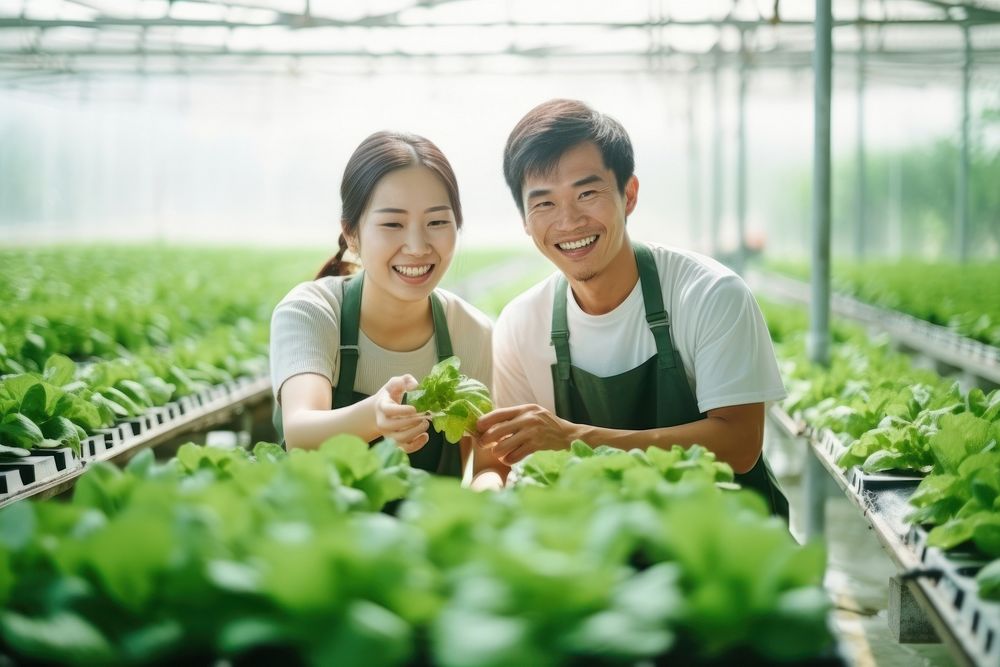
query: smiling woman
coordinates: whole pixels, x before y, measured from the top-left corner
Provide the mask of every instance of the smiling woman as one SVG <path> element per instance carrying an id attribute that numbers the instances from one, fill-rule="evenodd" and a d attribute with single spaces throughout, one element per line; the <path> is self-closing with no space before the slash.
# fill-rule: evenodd
<path id="1" fill-rule="evenodd" d="M 276 402 L 275 424 L 288 447 L 315 448 L 334 434 L 351 433 L 370 441 L 389 437 L 408 453 L 414 466 L 445 475 L 461 476 L 474 450 L 472 439 L 465 437 L 458 448 L 445 444 L 440 435 L 429 431 L 428 417 L 401 403 L 403 392 L 418 386 L 414 376 L 425 376 L 437 362 L 454 355 L 461 359 L 468 375 L 488 386 L 492 381 L 491 322 L 485 315 L 455 295 L 436 288 L 452 261 L 462 217 L 456 177 L 445 156 L 428 139 L 410 134 L 378 132 L 364 140 L 347 163 L 341 187 L 342 209 L 339 252 L 322 267 L 315 280 L 296 286 L 274 310 L 271 327 L 271 373 Z M 478 449 L 473 462 L 473 475 L 490 467 L 493 459 Z M 361 264 L 344 260 L 349 249 Z"/>

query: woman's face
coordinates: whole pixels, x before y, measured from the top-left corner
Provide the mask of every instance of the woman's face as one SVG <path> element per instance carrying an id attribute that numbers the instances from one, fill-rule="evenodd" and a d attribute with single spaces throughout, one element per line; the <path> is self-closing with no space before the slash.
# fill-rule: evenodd
<path id="1" fill-rule="evenodd" d="M 426 299 L 445 273 L 454 253 L 457 237 L 457 226 L 446 188 L 436 173 L 422 165 L 391 171 L 379 181 L 359 225 L 357 238 L 353 240 L 366 274 L 366 294 L 371 286 L 378 294 L 406 302 Z"/>

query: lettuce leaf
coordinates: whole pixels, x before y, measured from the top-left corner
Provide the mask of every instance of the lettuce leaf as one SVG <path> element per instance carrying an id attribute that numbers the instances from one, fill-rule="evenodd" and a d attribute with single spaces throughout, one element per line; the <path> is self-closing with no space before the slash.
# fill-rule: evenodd
<path id="1" fill-rule="evenodd" d="M 436 364 L 427 376 L 422 379 L 416 389 L 405 394 L 403 402 L 414 406 L 418 411 L 430 413 L 432 424 L 437 432 L 443 432 L 447 441 L 453 443 L 458 443 L 464 433 L 476 433 L 476 421 L 483 415 L 493 410 L 493 404 L 488 388 L 477 380 L 463 375 L 459 372 L 460 360 L 453 356 Z"/>

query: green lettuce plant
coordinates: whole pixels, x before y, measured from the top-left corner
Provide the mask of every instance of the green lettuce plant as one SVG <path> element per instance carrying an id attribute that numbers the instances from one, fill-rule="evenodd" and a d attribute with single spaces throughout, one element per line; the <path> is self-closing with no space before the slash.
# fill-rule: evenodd
<path id="1" fill-rule="evenodd" d="M 465 433 L 476 434 L 476 422 L 483 415 L 493 410 L 493 404 L 488 388 L 477 380 L 463 375 L 459 372 L 460 360 L 453 356 L 435 364 L 431 371 L 420 382 L 417 388 L 404 394 L 404 403 L 414 406 L 418 411 L 429 413 L 432 424 L 436 431 L 444 433 L 446 441 L 457 444 Z"/>

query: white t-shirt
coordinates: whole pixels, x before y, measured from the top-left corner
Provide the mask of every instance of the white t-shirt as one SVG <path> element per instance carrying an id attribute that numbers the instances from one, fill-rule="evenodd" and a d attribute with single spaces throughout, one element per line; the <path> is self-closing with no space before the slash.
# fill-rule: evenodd
<path id="1" fill-rule="evenodd" d="M 326 376 L 335 387 L 339 377 L 339 332 L 343 277 L 328 277 L 299 284 L 276 306 L 271 318 L 270 360 L 272 387 L 276 399 L 280 399 L 280 390 L 285 381 L 297 374 L 312 373 Z M 487 316 L 454 294 L 438 288 L 435 292 L 441 297 L 454 354 L 461 360 L 461 372 L 482 382 L 489 387 L 492 383 L 491 333 L 492 323 Z M 354 390 L 367 395 L 375 394 L 391 377 L 409 373 L 419 379 L 428 373 L 437 360 L 435 335 L 417 350 L 402 352 L 388 350 L 377 345 L 359 330 L 358 340 L 359 354 Z"/>
<path id="2" fill-rule="evenodd" d="M 673 344 L 679 352 L 700 412 L 726 406 L 780 400 L 786 395 L 765 321 L 748 287 L 738 275 L 712 259 L 692 252 L 650 244 L 658 271 Z M 534 403 L 555 411 L 551 367 L 556 360 L 551 341 L 552 307 L 558 274 L 554 274 L 509 302 L 499 317 L 493 333 L 494 395 L 497 407 Z M 567 314 L 572 365 L 600 377 L 610 377 L 637 367 L 656 354 L 655 342 L 645 318 L 641 288 L 638 280 L 630 295 L 615 310 L 603 315 L 590 315 L 582 311 L 568 287 L 567 292 Z"/>

